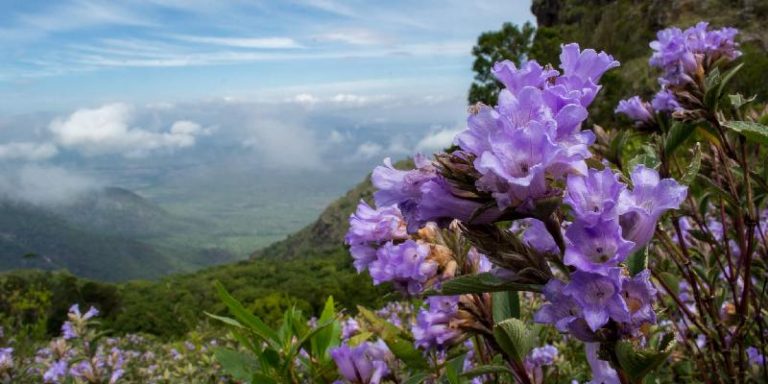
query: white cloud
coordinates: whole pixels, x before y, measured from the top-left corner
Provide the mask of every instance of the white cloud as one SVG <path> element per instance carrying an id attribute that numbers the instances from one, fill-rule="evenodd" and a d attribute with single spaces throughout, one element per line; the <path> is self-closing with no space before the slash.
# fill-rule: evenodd
<path id="1" fill-rule="evenodd" d="M 259 166 L 275 167 L 297 169 L 320 169 L 324 167 L 319 146 L 311 130 L 300 123 L 294 122 L 287 118 L 256 117 L 249 127 L 249 137 L 243 143 L 244 147 L 253 149 L 260 158 L 261 162 Z"/>
<path id="2" fill-rule="evenodd" d="M 287 100 L 288 102 L 292 102 L 306 106 L 311 106 L 316 104 L 320 102 L 320 98 L 308 93 L 300 93 Z"/>
<path id="3" fill-rule="evenodd" d="M 214 45 L 242 48 L 263 49 L 291 49 L 302 48 L 302 45 L 293 39 L 286 37 L 271 37 L 263 38 L 241 37 L 225 37 L 203 36 L 179 35 L 175 35 L 171 38 L 187 42 Z"/>
<path id="4" fill-rule="evenodd" d="M 59 145 L 66 148 L 77 150 L 87 156 L 107 154 L 121 154 L 127 157 L 142 157 L 153 151 L 162 150 L 170 150 L 194 146 L 197 136 L 206 133 L 198 124 L 188 121 L 178 121 L 173 124 L 168 132 L 156 132 L 130 126 L 136 116 L 136 111 L 131 105 L 116 103 L 93 109 L 81 109 L 73 113 L 66 119 L 57 118 L 49 124 L 49 128 Z"/>
<path id="5" fill-rule="evenodd" d="M 58 204 L 70 202 L 85 193 L 102 186 L 99 182 L 90 177 L 58 167 L 46 167 L 35 165 L 26 165 L 0 174 L 0 194 L 7 198 L 38 204 Z"/>
<path id="6" fill-rule="evenodd" d="M 334 41 L 341 42 L 346 44 L 362 46 L 381 45 L 392 43 L 392 39 L 368 29 L 344 29 L 346 30 L 341 30 L 324 33 L 316 36 L 317 39 L 323 41 Z"/>
<path id="7" fill-rule="evenodd" d="M 384 148 L 379 144 L 371 142 L 365 142 L 367 143 L 360 144 L 352 157 L 355 158 L 370 159 L 381 154 Z"/>
<path id="8" fill-rule="evenodd" d="M 11 142 L 4 144 L 0 144 L 0 159 L 5 160 L 20 160 L 35 161 L 44 160 L 54 156 L 59 152 L 56 146 L 50 143 L 17 142 Z"/>
<path id="9" fill-rule="evenodd" d="M 416 150 L 420 152 L 426 152 L 431 153 L 449 147 L 453 142 L 455 136 L 462 131 L 462 128 L 454 128 L 450 129 L 441 129 L 433 132 L 423 137 L 416 145 Z"/>

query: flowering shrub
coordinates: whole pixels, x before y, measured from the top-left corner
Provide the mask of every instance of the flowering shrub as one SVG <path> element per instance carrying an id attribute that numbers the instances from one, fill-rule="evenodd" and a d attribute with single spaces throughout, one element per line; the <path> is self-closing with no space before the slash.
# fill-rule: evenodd
<path id="1" fill-rule="evenodd" d="M 358 272 L 368 271 L 376 284 L 387 283 L 418 306 L 390 323 L 363 308 L 360 319 L 347 319 L 340 345 L 330 350 L 344 383 L 417 382 L 570 382 L 573 371 L 546 368 L 564 355 L 549 343 L 566 342 L 569 360 L 577 357 L 573 343 L 583 343 L 592 383 L 639 383 L 663 375 L 669 380 L 698 380 L 704 382 L 745 382 L 767 378 L 764 359 L 766 332 L 762 302 L 766 283 L 766 178 L 765 155 L 759 145 L 768 143 L 768 116 L 750 104 L 754 99 L 726 92 L 729 81 L 738 70 L 738 31 L 732 28 L 713 30 L 704 22 L 685 30 L 670 28 L 659 32 L 649 64 L 660 70 L 660 89 L 650 103 L 637 96 L 621 101 L 615 110 L 633 122 L 626 130 L 584 129 L 588 107 L 599 91 L 601 75 L 620 64 L 607 54 L 569 44 L 562 46 L 559 70 L 530 60 L 519 67 L 508 61 L 497 63 L 492 72 L 503 86 L 496 106 L 472 105 L 466 129 L 455 137 L 454 146 L 430 159 L 416 155 L 413 169 L 399 170 L 388 160 L 373 171 L 374 207 L 362 200 L 351 218 L 347 241 Z"/>
<path id="2" fill-rule="evenodd" d="M 142 383 L 194 382 L 201 383 L 224 383 L 228 380 L 220 369 L 214 358 L 214 353 L 223 342 L 210 336 L 202 337 L 198 334 L 191 334 L 186 342 L 164 343 L 139 335 L 127 335 L 120 337 L 107 337 L 98 330 L 98 310 L 92 307 L 83 314 L 76 303 L 70 309 L 67 322 L 63 324 L 61 337 L 55 338 L 39 348 L 21 344 L 11 335 L 0 334 L 0 341 L 11 347 L 0 348 L 0 383 L 121 383 L 125 382 Z"/>

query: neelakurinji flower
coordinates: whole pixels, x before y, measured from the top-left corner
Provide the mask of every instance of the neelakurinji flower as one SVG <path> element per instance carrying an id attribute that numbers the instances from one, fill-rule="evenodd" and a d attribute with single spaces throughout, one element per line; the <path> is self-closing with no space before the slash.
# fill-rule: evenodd
<path id="1" fill-rule="evenodd" d="M 647 244 L 653 236 L 657 222 L 663 213 L 670 209 L 677 209 L 686 197 L 687 193 L 687 187 L 670 178 L 660 179 L 658 172 L 643 165 L 638 165 L 632 171 L 630 176 L 633 184 L 633 188 L 622 192 L 619 199 L 619 206 L 620 222 L 622 229 L 622 235 L 625 239 L 635 243 L 633 251 L 641 248 Z"/>
<path id="2" fill-rule="evenodd" d="M 659 112 L 666 112 L 664 111 L 672 112 L 676 111 L 682 108 L 677 99 L 673 93 L 667 89 L 663 89 L 655 94 L 651 102 L 651 105 L 654 111 Z"/>
<path id="3" fill-rule="evenodd" d="M 621 194 L 627 187 L 619 181 L 619 175 L 614 172 L 607 166 L 602 172 L 591 168 L 586 175 L 568 175 L 563 202 L 571 207 L 574 216 L 580 221 L 590 224 L 595 224 L 600 218 L 609 219 L 615 219 L 618 213 L 617 209 Z"/>
<path id="4" fill-rule="evenodd" d="M 586 172 L 585 158 L 591 156 L 587 147 L 594 141 L 594 135 L 580 130 L 582 122 L 587 118 L 586 106 L 590 104 L 599 88 L 598 82 L 604 71 L 619 65 L 610 55 L 589 50 L 581 51 L 576 43 L 562 46 L 561 62 L 562 75 L 550 68 L 545 68 L 534 62 L 527 62 L 519 69 L 507 62 L 495 65 L 494 73 L 507 88 L 501 90 L 496 108 L 479 105 L 468 119 L 468 128 L 455 137 L 455 143 L 464 151 L 475 156 L 474 167 L 482 175 L 476 182 L 477 189 L 491 193 L 496 200 L 500 209 L 524 207 L 534 199 L 546 196 L 551 192 L 547 176 L 561 177 L 569 173 Z"/>
<path id="5" fill-rule="evenodd" d="M 551 324 L 555 326 L 558 331 L 570 334 L 576 338 L 583 341 L 595 341 L 595 333 L 591 330 L 583 317 L 583 310 L 580 304 L 571 296 L 564 293 L 563 289 L 567 284 L 557 279 L 552 279 L 544 286 L 543 293 L 548 302 L 540 307 L 538 311 L 534 313 L 534 321 L 538 323 Z"/>
<path id="6" fill-rule="evenodd" d="M 634 96 L 625 100 L 620 100 L 615 112 L 618 114 L 624 114 L 630 119 L 639 124 L 647 123 L 653 120 L 653 110 L 651 104 L 642 100 L 639 96 Z"/>
<path id="7" fill-rule="evenodd" d="M 568 243 L 564 255 L 564 263 L 575 267 L 579 270 L 607 275 L 615 267 L 627 257 L 635 244 L 623 239 L 621 225 L 615 220 L 601 219 L 595 223 L 591 224 L 578 220 L 569 226 L 565 233 L 566 238 Z"/>
<path id="8" fill-rule="evenodd" d="M 596 274 L 582 271 L 576 271 L 571 274 L 571 280 L 562 290 L 563 294 L 571 296 L 581 308 L 584 319 L 592 331 L 595 331 L 603 326 L 611 319 L 620 322 L 625 322 L 629 320 L 629 314 L 627 306 L 621 295 L 621 272 L 620 268 L 614 268 L 605 275 Z"/>
<path id="9" fill-rule="evenodd" d="M 381 339 L 374 342 L 366 341 L 354 347 L 345 344 L 335 348 L 331 349 L 330 354 L 337 366 L 340 374 L 350 383 L 359 384 L 379 384 L 389 373 L 388 363 L 394 358 L 386 344 Z"/>
<path id="10" fill-rule="evenodd" d="M 621 384 L 617 373 L 608 361 L 603 360 L 599 358 L 600 343 L 585 343 L 585 352 L 589 366 L 592 372 L 592 379 L 586 384 Z"/>
<path id="11" fill-rule="evenodd" d="M 69 308 L 68 319 L 70 319 L 62 324 L 62 333 L 64 339 L 72 339 L 81 336 L 86 322 L 93 317 L 98 316 L 99 312 L 95 307 L 90 307 L 88 311 L 84 314 L 81 313 L 78 304 L 74 304 Z"/>
<path id="12" fill-rule="evenodd" d="M 627 278 L 623 281 L 621 294 L 623 297 L 629 311 L 630 319 L 629 323 L 636 329 L 644 324 L 656 324 L 656 315 L 652 307 L 655 297 L 657 291 L 650 280 L 650 272 L 647 268 L 631 278 Z"/>
<path id="13" fill-rule="evenodd" d="M 350 227 L 345 237 L 345 240 L 349 245 L 358 244 L 381 243 L 396 239 L 405 239 L 409 236 L 406 231 L 404 218 L 397 207 L 393 205 L 382 207 L 375 209 L 368 205 L 365 201 L 361 200 L 358 204 L 356 211 L 349 218 Z"/>
<path id="14" fill-rule="evenodd" d="M 529 218 L 519 221 L 524 221 L 527 225 L 523 232 L 522 237 L 523 241 L 530 247 L 542 254 L 559 254 L 560 250 L 554 239 L 543 222 L 537 219 Z"/>
<path id="15" fill-rule="evenodd" d="M 425 349 L 444 349 L 450 346 L 461 336 L 462 332 L 451 324 L 456 318 L 458 311 L 459 296 L 432 296 L 427 299 L 427 309 L 421 309 L 417 316 L 416 321 L 412 326 L 411 330 L 417 347 Z"/>
<path id="16" fill-rule="evenodd" d="M 685 30 L 674 27 L 662 30 L 657 33 L 657 40 L 651 42 L 650 46 L 654 52 L 649 61 L 649 65 L 663 69 L 663 75 L 659 80 L 662 85 L 678 85 L 693 81 L 693 77 L 702 61 L 714 62 L 721 58 L 729 61 L 739 57 L 741 53 L 735 40 L 738 30 L 734 28 L 724 28 L 717 30 L 709 30 L 707 22 L 701 22 Z"/>
<path id="17" fill-rule="evenodd" d="M 69 366 L 66 360 L 61 359 L 53 362 L 48 368 L 43 375 L 43 381 L 46 383 L 58 383 L 62 381 L 66 376 L 68 371 Z"/>
<path id="18" fill-rule="evenodd" d="M 765 361 L 766 363 L 765 357 L 757 348 L 753 347 L 749 347 L 745 349 L 750 363 L 754 365 L 758 365 L 761 366 L 765 365 Z"/>
<path id="19" fill-rule="evenodd" d="M 13 348 L 0 348 L 0 374 L 4 372 L 8 371 L 13 368 L 14 364 L 13 357 Z"/>
<path id="20" fill-rule="evenodd" d="M 431 249 L 428 244 L 411 240 L 397 244 L 390 242 L 386 243 L 376 251 L 376 258 L 370 264 L 368 268 L 374 284 L 380 284 L 384 282 L 391 282 L 400 290 L 411 295 L 420 293 L 425 282 L 436 275 L 438 267 L 437 263 L 428 259 Z"/>

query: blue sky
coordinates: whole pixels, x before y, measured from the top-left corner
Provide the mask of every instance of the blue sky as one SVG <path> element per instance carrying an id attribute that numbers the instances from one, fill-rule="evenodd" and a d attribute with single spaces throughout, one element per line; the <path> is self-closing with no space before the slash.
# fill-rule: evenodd
<path id="1" fill-rule="evenodd" d="M 99 0 L 0 1 L 0 196 L 44 202 L 59 200 L 105 184 L 126 187 L 150 197 L 174 191 L 173 201 L 203 204 L 205 195 L 186 193 L 216 185 L 237 185 L 247 192 L 262 184 L 285 180 L 287 172 L 300 172 L 305 193 L 324 190 L 327 201 L 355 184 L 386 157 L 400 158 L 445 148 L 466 123 L 466 94 L 473 75 L 471 49 L 480 33 L 499 29 L 503 22 L 522 23 L 533 20 L 527 0 L 338 1 L 334 0 L 242 1 L 205 0 Z M 236 195 L 244 199 L 259 199 L 245 193 Z"/>
<path id="2" fill-rule="evenodd" d="M 347 1 L 325 0 L 265 1 L 168 0 L 120 1 L 63 0 L 59 1 L 3 1 L 0 17 L 0 113 L 13 114 L 46 111 L 64 112 L 80 108 L 114 102 L 139 103 L 160 103 L 218 99 L 267 100 L 305 94 L 316 96 L 436 93 L 459 93 L 465 90 L 471 77 L 470 49 L 479 33 L 498 28 L 505 21 L 521 23 L 532 19 L 529 0 L 491 1 Z"/>

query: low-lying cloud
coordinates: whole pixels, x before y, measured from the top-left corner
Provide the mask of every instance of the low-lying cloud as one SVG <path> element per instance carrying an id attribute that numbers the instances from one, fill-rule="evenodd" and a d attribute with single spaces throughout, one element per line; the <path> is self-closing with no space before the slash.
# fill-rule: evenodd
<path id="1" fill-rule="evenodd" d="M 13 160 L 38 161 L 48 159 L 55 156 L 58 152 L 58 150 L 56 146 L 50 143 L 18 142 L 12 142 L 4 144 L 0 144 L 0 160 Z"/>
<path id="2" fill-rule="evenodd" d="M 122 103 L 115 103 L 92 109 L 85 108 L 76 111 L 66 118 L 58 118 L 50 123 L 49 129 L 52 133 L 57 144 L 64 148 L 75 150 L 86 156 L 92 156 L 110 154 L 118 154 L 128 157 L 142 157 L 154 151 L 170 151 L 195 145 L 196 137 L 206 132 L 199 124 L 189 121 L 177 121 L 173 123 L 168 131 L 162 132 L 151 131 L 133 125 L 137 115 L 135 108 L 130 105 Z"/>
<path id="3" fill-rule="evenodd" d="M 30 164 L 16 168 L 0 170 L 0 196 L 6 199 L 21 201 L 38 205 L 49 205 L 66 204 L 71 202 L 84 194 L 101 187 L 102 184 L 93 178 L 61 167 L 45 166 Z"/>

